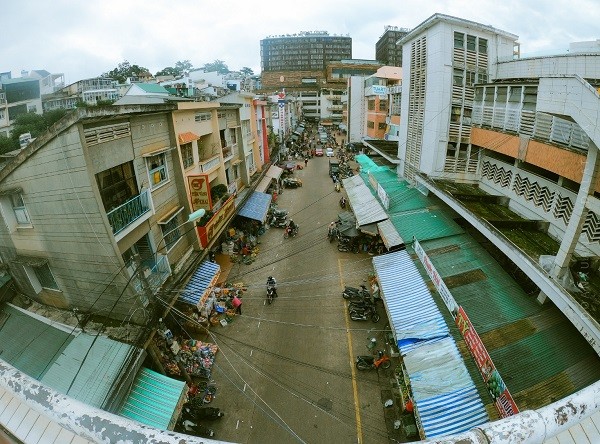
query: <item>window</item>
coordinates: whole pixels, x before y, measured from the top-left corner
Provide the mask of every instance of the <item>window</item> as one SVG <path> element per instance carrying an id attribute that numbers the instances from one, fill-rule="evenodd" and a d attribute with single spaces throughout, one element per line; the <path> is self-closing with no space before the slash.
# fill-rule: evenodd
<path id="1" fill-rule="evenodd" d="M 471 35 L 467 35 L 467 50 L 471 51 L 475 51 L 476 49 L 476 37 Z"/>
<path id="2" fill-rule="evenodd" d="M 482 54 L 487 54 L 487 39 L 479 38 L 478 41 L 478 52 Z"/>
<path id="3" fill-rule="evenodd" d="M 161 153 L 147 158 L 147 162 L 148 170 L 150 178 L 150 184 L 151 190 L 166 182 L 168 179 L 165 154 Z"/>
<path id="4" fill-rule="evenodd" d="M 379 105 L 379 111 L 387 111 L 388 107 L 388 103 L 387 100 L 380 100 Z"/>
<path id="5" fill-rule="evenodd" d="M 32 268 L 38 280 L 41 287 L 54 290 L 60 290 L 49 267 L 47 263 L 40 266 L 33 266 Z"/>
<path id="6" fill-rule="evenodd" d="M 12 208 L 14 212 L 16 220 L 18 225 L 30 225 L 31 223 L 28 213 L 26 208 L 21 194 L 13 194 L 10 196 Z"/>
<path id="7" fill-rule="evenodd" d="M 375 110 L 375 100 L 368 100 L 368 110 L 373 111 Z"/>
<path id="8" fill-rule="evenodd" d="M 181 237 L 181 234 L 179 228 L 179 217 L 180 211 L 172 217 L 172 218 L 165 222 L 160 224 L 165 245 L 167 251 L 169 251 L 177 242 Z"/>
<path id="9" fill-rule="evenodd" d="M 464 71 L 461 69 L 454 68 L 453 73 L 453 84 L 457 86 L 463 86 L 464 75 Z"/>
<path id="10" fill-rule="evenodd" d="M 454 34 L 454 48 L 464 49 L 464 34 L 456 32 Z"/>
<path id="11" fill-rule="evenodd" d="M 385 122 L 381 122 L 379 123 L 378 124 L 378 129 L 381 130 L 385 130 L 387 126 Z"/>
<path id="12" fill-rule="evenodd" d="M 106 211 L 108 212 L 117 207 L 123 204 L 132 198 L 138 195 L 138 191 L 132 162 L 128 162 L 101 172 L 96 175 L 99 191 Z"/>
<path id="13" fill-rule="evenodd" d="M 180 147 L 182 160 L 184 168 L 188 168 L 194 164 L 193 152 L 192 147 L 192 142 L 188 142 L 190 143 L 182 144 Z"/>
<path id="14" fill-rule="evenodd" d="M 367 127 L 373 129 L 374 127 L 374 122 L 372 121 L 367 121 Z"/>

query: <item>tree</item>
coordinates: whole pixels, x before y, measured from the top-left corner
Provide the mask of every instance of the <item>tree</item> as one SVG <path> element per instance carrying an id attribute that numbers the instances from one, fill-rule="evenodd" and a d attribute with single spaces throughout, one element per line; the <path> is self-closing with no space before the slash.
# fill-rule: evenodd
<path id="1" fill-rule="evenodd" d="M 19 138 L 21 134 L 30 133 L 33 139 L 37 137 L 48 129 L 52 125 L 66 115 L 70 111 L 63 109 L 57 109 L 41 115 L 34 113 L 26 113 L 17 116 L 14 123 L 10 138 L 15 149 L 19 148 Z"/>
<path id="2" fill-rule="evenodd" d="M 172 67 L 167 67 L 162 70 L 157 72 L 155 75 L 158 76 L 170 76 L 177 77 L 178 75 L 179 74 L 177 69 Z"/>
<path id="3" fill-rule="evenodd" d="M 175 67 L 175 68 L 180 74 L 180 75 L 193 69 L 193 64 L 188 60 L 183 60 L 185 61 L 180 61 L 176 62 Z"/>
<path id="4" fill-rule="evenodd" d="M 5 136 L 4 134 L 0 135 L 0 154 L 4 154 L 8 152 L 13 151 L 19 148 L 18 140 L 15 144 L 15 141 L 11 138 Z"/>
<path id="5" fill-rule="evenodd" d="M 203 68 L 205 72 L 209 72 L 216 71 L 220 74 L 226 74 L 230 72 L 229 68 L 227 66 L 224 61 L 216 59 L 214 62 L 205 64 Z"/>
<path id="6" fill-rule="evenodd" d="M 240 69 L 240 73 L 246 76 L 250 76 L 254 75 L 254 73 L 252 69 L 248 67 L 244 67 Z"/>
<path id="7" fill-rule="evenodd" d="M 149 72 L 147 68 L 136 65 L 137 64 L 132 65 L 126 60 L 125 60 L 112 70 L 108 72 L 102 74 L 102 77 L 111 78 L 121 83 L 125 82 L 127 78 L 132 77 L 136 77 L 141 74 Z"/>

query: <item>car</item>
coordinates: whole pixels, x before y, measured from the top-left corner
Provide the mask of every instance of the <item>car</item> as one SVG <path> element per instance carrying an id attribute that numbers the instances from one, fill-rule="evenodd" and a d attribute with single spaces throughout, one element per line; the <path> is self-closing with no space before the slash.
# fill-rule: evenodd
<path id="1" fill-rule="evenodd" d="M 331 148 L 327 148 L 326 151 L 326 156 L 329 157 L 333 157 L 334 155 L 334 150 Z"/>
<path id="2" fill-rule="evenodd" d="M 316 148 L 315 151 L 315 156 L 320 157 L 321 157 L 325 154 L 324 153 L 322 148 Z"/>

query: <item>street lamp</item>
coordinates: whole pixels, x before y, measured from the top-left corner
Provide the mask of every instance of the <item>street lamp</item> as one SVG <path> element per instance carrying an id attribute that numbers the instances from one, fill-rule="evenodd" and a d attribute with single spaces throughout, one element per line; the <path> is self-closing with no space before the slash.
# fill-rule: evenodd
<path id="1" fill-rule="evenodd" d="M 158 246 L 160 242 L 165 241 L 165 247 L 166 245 L 166 240 L 167 236 L 174 232 L 184 225 L 188 223 L 193 222 L 203 217 L 206 213 L 206 209 L 199 209 L 189 214 L 188 219 L 181 224 L 170 230 L 166 233 L 164 233 L 162 237 L 158 242 L 156 250 L 157 255 L 160 249 Z"/>

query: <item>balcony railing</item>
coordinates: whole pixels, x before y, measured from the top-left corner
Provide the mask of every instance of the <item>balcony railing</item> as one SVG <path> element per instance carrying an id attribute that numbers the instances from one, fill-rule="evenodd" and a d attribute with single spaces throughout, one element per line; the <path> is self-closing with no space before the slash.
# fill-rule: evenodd
<path id="1" fill-rule="evenodd" d="M 211 159 L 199 161 L 199 165 L 201 172 L 207 172 L 220 165 L 220 160 L 219 156 L 216 156 Z"/>
<path id="2" fill-rule="evenodd" d="M 114 236 L 119 233 L 151 210 L 149 194 L 149 190 L 144 190 L 142 193 L 107 213 L 108 219 L 113 231 Z"/>

